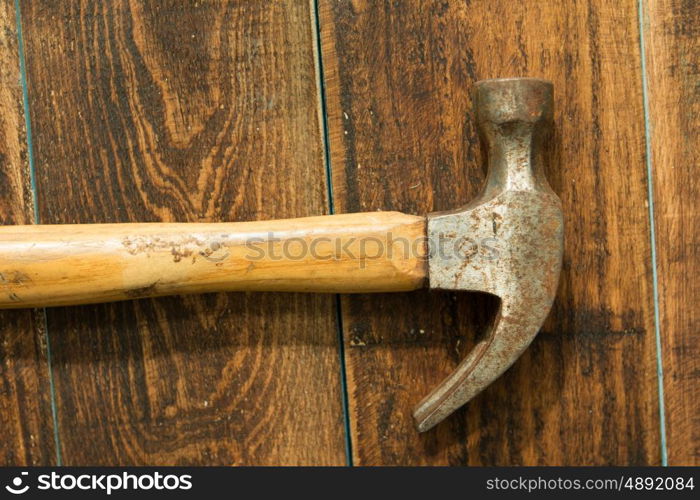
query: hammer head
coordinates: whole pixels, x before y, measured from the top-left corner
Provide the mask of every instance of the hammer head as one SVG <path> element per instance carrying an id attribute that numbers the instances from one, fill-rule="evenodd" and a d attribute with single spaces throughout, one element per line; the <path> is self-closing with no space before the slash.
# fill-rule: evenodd
<path id="1" fill-rule="evenodd" d="M 475 97 L 477 122 L 482 142 L 487 147 L 488 173 L 482 193 L 473 201 L 459 210 L 428 215 L 429 267 L 429 284 L 432 289 L 478 291 L 493 294 L 500 299 L 499 310 L 488 334 L 447 378 L 416 407 L 414 416 L 419 431 L 427 431 L 480 392 L 510 367 L 534 339 L 550 309 L 555 295 L 561 267 L 563 248 L 563 219 L 560 201 L 548 185 L 543 172 L 544 145 L 550 136 L 552 121 L 552 83 L 529 77 L 480 81 L 476 85 Z"/>

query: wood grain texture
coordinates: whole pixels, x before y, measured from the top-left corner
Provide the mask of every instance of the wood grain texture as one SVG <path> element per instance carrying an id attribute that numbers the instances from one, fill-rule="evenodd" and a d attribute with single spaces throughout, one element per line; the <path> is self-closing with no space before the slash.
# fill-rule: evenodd
<path id="1" fill-rule="evenodd" d="M 55 457 L 49 376 L 42 311 L 9 311 L 0 313 L 0 429 L 4 429 L 0 445 L 0 465 L 54 465 Z M 3 225 L 32 223 L 33 207 L 28 157 L 24 111 L 20 75 L 16 14 L 13 1 L 0 1 L 0 219 Z"/>
<path id="2" fill-rule="evenodd" d="M 358 293 L 417 290 L 425 285 L 427 274 L 426 218 L 393 212 L 371 212 L 273 220 L 226 223 L 170 223 L 19 225 L 0 227 L 0 308 L 22 308 L 85 304 L 170 295 L 229 291 L 262 291 Z"/>
<path id="3" fill-rule="evenodd" d="M 700 283 L 697 278 L 700 268 L 700 214 L 698 210 L 700 183 L 698 176 L 700 144 L 700 6 L 697 2 L 677 0 L 644 1 L 644 34 L 646 45 L 651 155 L 652 161 L 660 311 L 667 429 L 668 461 L 670 465 L 700 465 L 700 308 Z"/>
<path id="4" fill-rule="evenodd" d="M 556 305 L 538 338 L 510 371 L 456 415 L 423 436 L 413 432 L 410 416 L 412 406 L 454 367 L 496 306 L 490 298 L 426 293 L 372 297 L 345 297 L 342 302 L 354 462 L 363 464 L 658 464 L 660 451 L 649 236 L 637 2 L 586 2 L 436 1 L 376 2 L 323 0 L 320 5 L 322 45 L 327 96 L 334 195 L 337 211 L 396 210 L 418 214 L 457 207 L 477 194 L 484 174 L 468 95 L 476 79 L 518 76 L 542 77 L 554 81 L 556 137 L 549 151 L 548 179 L 563 201 L 566 224 L 564 268 Z"/>
<path id="5" fill-rule="evenodd" d="M 35 1 L 23 3 L 31 116 L 33 121 L 41 223 L 156 221 L 203 222 L 280 218 L 324 214 L 327 208 L 313 46 L 313 27 L 309 3 L 295 1 L 265 2 L 94 2 L 76 0 L 63 2 Z M 218 294 L 49 310 L 47 321 L 52 342 L 61 448 L 65 464 L 340 464 L 345 463 L 339 369 L 332 297 L 312 295 Z"/>

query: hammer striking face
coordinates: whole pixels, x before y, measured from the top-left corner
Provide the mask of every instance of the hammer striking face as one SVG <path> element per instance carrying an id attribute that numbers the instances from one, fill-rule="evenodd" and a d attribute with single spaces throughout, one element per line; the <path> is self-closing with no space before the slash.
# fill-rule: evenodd
<path id="1" fill-rule="evenodd" d="M 7 226 L 0 228 L 0 308 L 61 306 L 176 294 L 227 291 L 292 291 L 358 293 L 414 290 L 423 287 L 491 293 L 500 299 L 500 308 L 487 335 L 455 370 L 415 408 L 414 415 L 419 432 L 430 429 L 500 376 L 520 355 L 536 335 L 551 307 L 561 267 L 563 240 L 563 220 L 559 201 L 548 185 L 543 172 L 543 147 L 549 136 L 552 120 L 552 84 L 538 79 L 516 78 L 481 81 L 475 85 L 476 118 L 489 161 L 487 179 L 480 197 L 454 211 L 417 216 L 391 212 L 357 213 L 260 222 L 210 223 L 155 223 Z"/>

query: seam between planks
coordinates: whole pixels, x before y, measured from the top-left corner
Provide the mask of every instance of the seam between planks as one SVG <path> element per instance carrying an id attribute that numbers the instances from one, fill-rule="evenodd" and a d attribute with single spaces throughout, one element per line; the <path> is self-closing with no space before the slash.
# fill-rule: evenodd
<path id="1" fill-rule="evenodd" d="M 28 89 L 26 73 L 24 42 L 22 28 L 20 4 L 19 0 L 14 0 L 19 64 L 25 122 L 27 150 L 27 155 L 29 167 L 30 184 L 32 197 L 33 224 L 40 224 L 40 218 L 38 206 L 38 197 L 35 166 L 33 150 L 31 120 L 29 108 Z M 62 465 L 62 459 L 58 423 L 57 409 L 50 343 L 47 319 L 46 308 L 37 309 L 45 341 L 52 418 L 56 459 L 56 465 Z"/>
<path id="2" fill-rule="evenodd" d="M 664 379 L 662 353 L 658 283 L 654 210 L 652 153 L 651 146 L 651 126 L 649 108 L 648 83 L 646 61 L 646 51 L 644 35 L 644 0 L 638 0 L 638 15 L 642 86 L 645 138 L 646 169 L 648 196 L 648 210 L 650 233 L 651 262 L 653 286 L 654 322 L 657 365 L 657 375 L 659 410 L 660 446 L 661 462 L 663 466 L 668 466 L 664 389 Z"/>
<path id="3" fill-rule="evenodd" d="M 323 67 L 319 9 L 318 0 L 310 0 L 314 59 L 318 93 L 318 107 L 319 125 L 323 143 L 322 151 L 325 170 L 329 210 L 331 214 L 335 214 L 330 149 L 330 144 L 326 96 Z M 347 382 L 342 315 L 340 294 L 335 294 L 335 305 L 336 327 L 340 373 L 342 406 L 344 425 L 346 462 L 347 466 L 353 466 L 352 451 L 352 443 Z"/>

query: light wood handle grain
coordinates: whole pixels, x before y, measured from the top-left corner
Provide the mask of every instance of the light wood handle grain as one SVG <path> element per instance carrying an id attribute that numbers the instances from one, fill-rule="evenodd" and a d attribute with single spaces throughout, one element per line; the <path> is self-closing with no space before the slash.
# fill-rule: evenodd
<path id="1" fill-rule="evenodd" d="M 42 307 L 103 302 L 164 295 L 224 291 L 380 292 L 413 290 L 424 286 L 427 270 L 426 261 L 425 218 L 393 212 L 373 212 L 258 222 L 219 223 L 156 223 L 10 226 L 0 227 L 0 308 Z"/>

